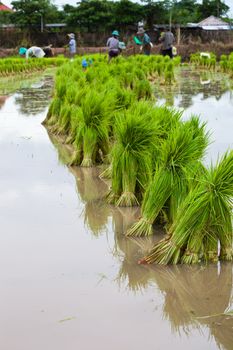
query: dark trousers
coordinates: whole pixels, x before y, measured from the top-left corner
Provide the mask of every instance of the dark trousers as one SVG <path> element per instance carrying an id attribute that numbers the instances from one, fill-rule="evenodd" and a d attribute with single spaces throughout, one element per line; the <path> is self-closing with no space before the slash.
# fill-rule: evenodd
<path id="1" fill-rule="evenodd" d="M 172 49 L 173 48 L 168 48 L 170 49 L 162 50 L 162 55 L 165 56 L 170 56 L 168 57 L 173 58 Z"/>

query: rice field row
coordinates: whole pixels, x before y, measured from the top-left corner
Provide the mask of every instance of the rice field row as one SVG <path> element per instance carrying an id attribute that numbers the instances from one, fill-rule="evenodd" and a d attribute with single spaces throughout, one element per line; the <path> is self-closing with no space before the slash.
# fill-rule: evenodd
<path id="1" fill-rule="evenodd" d="M 24 58 L 11 58 L 1 59 L 0 62 L 0 77 L 7 77 L 13 75 L 24 74 L 31 73 L 43 70 L 49 67 L 57 67 L 63 65 L 67 60 L 66 58 L 62 57 L 57 57 L 55 58 L 32 58 L 28 60 Z"/>
<path id="2" fill-rule="evenodd" d="M 70 164 L 85 167 L 106 164 L 106 170 L 100 175 L 111 179 L 111 186 L 106 197 L 108 203 L 118 206 L 141 206 L 141 218 L 126 232 L 127 236 L 146 236 L 154 234 L 154 224 L 158 223 L 163 225 L 168 235 L 154 246 L 149 254 L 139 263 L 176 264 L 180 263 L 191 264 L 203 261 L 214 262 L 220 260 L 232 260 L 233 254 L 232 249 L 233 233 L 232 228 L 233 160 L 233 152 L 229 150 L 216 165 L 206 168 L 202 161 L 211 138 L 205 126 L 197 116 L 193 116 L 187 121 L 182 121 L 182 112 L 163 106 L 155 106 L 152 81 L 156 81 L 162 84 L 171 84 L 174 79 L 174 67 L 180 64 L 179 58 L 171 61 L 168 57 L 156 56 L 134 56 L 127 58 L 120 57 L 108 65 L 104 56 L 94 56 L 87 70 L 82 68 L 82 57 L 60 67 L 57 72 L 53 99 L 49 109 L 45 124 L 52 133 L 62 135 L 66 143 L 74 146 L 74 153 Z"/>

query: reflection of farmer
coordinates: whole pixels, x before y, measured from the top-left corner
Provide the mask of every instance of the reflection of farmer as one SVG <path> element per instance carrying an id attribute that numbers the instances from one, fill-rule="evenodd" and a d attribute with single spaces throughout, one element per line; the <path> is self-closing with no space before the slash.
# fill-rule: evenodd
<path id="1" fill-rule="evenodd" d="M 5 96 L 0 96 L 0 110 L 2 108 L 5 103 L 5 102 L 9 96 L 7 96 L 3 95 Z"/>
<path id="2" fill-rule="evenodd" d="M 145 30 L 143 28 L 139 28 L 137 34 L 136 41 L 135 39 L 136 44 L 138 44 L 142 46 L 142 50 L 145 55 L 150 55 L 151 51 L 151 49 L 152 45 L 151 40 L 148 34 L 146 34 Z"/>
<path id="3" fill-rule="evenodd" d="M 69 49 L 70 57 L 72 57 L 76 54 L 77 48 L 75 37 L 75 34 L 74 33 L 70 33 L 69 35 L 68 33 L 68 36 L 70 40 L 68 46 L 69 44 Z"/>
<path id="4" fill-rule="evenodd" d="M 174 36 L 172 32 L 167 28 L 166 27 L 165 32 L 162 32 L 160 36 L 159 41 L 162 42 L 162 55 L 165 56 L 167 55 L 168 56 L 171 58 L 173 58 L 172 47 L 174 43 Z"/>
<path id="5" fill-rule="evenodd" d="M 107 41 L 107 46 L 109 50 L 109 63 L 111 59 L 118 56 L 119 54 L 119 32 L 116 30 L 115 29 L 112 33 L 112 37 L 110 37 Z"/>
<path id="6" fill-rule="evenodd" d="M 19 50 L 19 55 L 21 56 L 25 56 L 26 59 L 31 58 L 43 58 L 45 56 L 45 52 L 39 47 L 33 46 L 28 49 L 21 47 Z"/>

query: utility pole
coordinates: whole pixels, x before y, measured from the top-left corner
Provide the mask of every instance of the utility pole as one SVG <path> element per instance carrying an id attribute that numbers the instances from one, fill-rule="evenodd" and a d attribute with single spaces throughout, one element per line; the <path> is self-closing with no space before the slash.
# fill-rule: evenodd
<path id="1" fill-rule="evenodd" d="M 39 14 L 41 15 L 41 32 L 43 32 L 44 28 L 43 14 L 44 13 Z"/>

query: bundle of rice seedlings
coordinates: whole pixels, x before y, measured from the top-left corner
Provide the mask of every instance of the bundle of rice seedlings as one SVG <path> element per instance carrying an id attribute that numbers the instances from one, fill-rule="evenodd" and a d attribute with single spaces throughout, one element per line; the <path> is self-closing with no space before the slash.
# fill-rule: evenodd
<path id="1" fill-rule="evenodd" d="M 79 123 L 79 116 L 82 112 L 81 108 L 76 106 L 77 105 L 72 105 L 70 115 L 70 119 L 69 128 L 67 132 L 68 137 L 67 135 L 66 142 L 68 144 L 72 144 L 75 140 Z"/>
<path id="2" fill-rule="evenodd" d="M 44 124 L 50 126 L 51 126 L 57 123 L 59 117 L 62 104 L 62 100 L 56 97 L 52 100 L 52 101 L 49 107 L 49 109 L 46 118 L 43 123 Z"/>
<path id="3" fill-rule="evenodd" d="M 150 254 L 143 259 L 144 263 L 176 264 L 180 262 L 190 264 L 199 262 L 201 260 L 215 260 L 216 253 L 218 254 L 216 241 L 219 241 L 221 249 L 220 258 L 224 260 L 232 260 L 232 252 L 233 234 L 231 218 L 232 218 L 233 176 L 233 151 L 225 154 L 215 167 L 212 166 L 203 176 L 195 187 L 190 192 L 179 208 L 176 219 L 169 231 L 170 236 L 166 239 L 155 245 Z"/>
<path id="4" fill-rule="evenodd" d="M 189 177 L 193 178 L 198 165 L 198 161 L 202 158 L 208 143 L 208 135 L 203 133 L 204 126 L 201 126 L 198 133 L 194 127 L 190 127 L 191 122 L 178 125 L 171 133 L 168 138 L 161 146 L 161 151 L 157 160 L 157 165 L 153 179 L 147 188 L 142 204 L 142 217 L 127 233 L 128 236 L 138 236 L 149 235 L 153 233 L 153 224 L 163 209 L 166 214 L 166 217 L 170 225 L 173 221 L 179 206 L 189 189 L 190 182 Z"/>
<path id="5" fill-rule="evenodd" d="M 121 87 L 128 89 L 133 89 L 135 84 L 135 82 L 137 79 L 136 75 L 134 73 L 130 72 L 123 72 L 119 78 L 120 83 Z"/>
<path id="6" fill-rule="evenodd" d="M 79 122 L 75 141 L 75 145 L 77 150 L 73 160 L 72 164 L 77 164 L 81 161 L 81 166 L 88 167 L 100 162 L 100 155 L 102 159 L 108 153 L 109 147 L 109 123 L 111 112 L 114 107 L 112 96 L 106 95 L 105 90 L 99 93 L 93 90 L 90 90 L 83 99 L 81 103 L 81 108 L 79 116 Z"/>
<path id="7" fill-rule="evenodd" d="M 115 98 L 116 109 L 126 109 L 130 107 L 133 103 L 135 100 L 135 96 L 133 92 L 129 90 L 122 88 L 121 88 L 118 86 L 116 86 L 114 90 L 114 100 Z"/>
<path id="8" fill-rule="evenodd" d="M 135 107 L 128 110 L 121 114 L 116 121 L 115 133 L 116 141 L 112 153 L 112 184 L 111 195 L 109 200 L 119 206 L 131 206 L 138 205 L 140 196 L 151 176 L 152 166 L 152 162 L 151 157 L 156 140 L 155 136 L 156 132 L 155 124 L 147 122 L 149 121 L 148 115 L 140 113 L 140 103 L 139 108 Z M 151 110 L 148 104 L 148 114 L 150 114 Z"/>
<path id="9" fill-rule="evenodd" d="M 134 91 L 138 100 L 145 99 L 151 100 L 153 97 L 153 90 L 151 85 L 149 81 L 147 80 L 140 80 L 136 81 L 133 91 Z"/>
<path id="10" fill-rule="evenodd" d="M 62 133 L 66 133 L 68 132 L 71 119 L 72 107 L 73 109 L 72 105 L 69 104 L 65 101 L 62 105 L 61 110 L 60 108 L 60 113 L 57 126 L 52 130 L 55 131 L 59 134 Z"/>

